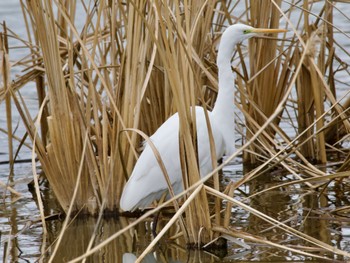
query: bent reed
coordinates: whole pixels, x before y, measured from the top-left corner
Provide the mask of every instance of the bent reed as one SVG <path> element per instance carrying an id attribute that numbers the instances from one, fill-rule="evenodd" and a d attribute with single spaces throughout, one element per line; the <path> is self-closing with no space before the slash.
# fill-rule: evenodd
<path id="1" fill-rule="evenodd" d="M 15 140 L 11 119 L 11 100 L 20 114 L 32 142 L 33 156 L 37 157 L 47 180 L 64 212 L 97 215 L 103 213 L 117 213 L 121 192 L 142 147 L 141 131 L 150 136 L 169 116 L 178 111 L 180 118 L 180 147 L 185 193 L 146 213 L 138 222 L 174 201 L 175 215 L 139 259 L 146 254 L 175 222 L 180 222 L 180 230 L 175 236 L 183 236 L 187 243 L 200 247 L 222 236 L 249 238 L 261 243 L 274 245 L 255 237 L 240 236 L 231 229 L 230 220 L 232 206 L 237 205 L 279 228 L 309 242 L 313 246 L 344 256 L 350 255 L 295 230 L 232 198 L 234 192 L 238 187 L 276 167 L 286 169 L 296 179 L 291 183 L 304 185 L 313 189 L 326 181 L 345 177 L 349 160 L 331 176 L 314 164 L 328 162 L 329 151 L 347 157 L 348 151 L 341 146 L 347 144 L 349 125 L 347 109 L 350 102 L 337 97 L 338 74 L 347 74 L 345 59 L 338 55 L 338 49 L 349 61 L 349 53 L 334 40 L 334 30 L 346 37 L 350 37 L 333 25 L 333 12 L 336 7 L 332 2 L 317 3 L 320 11 L 315 13 L 312 1 L 253 0 L 249 1 L 186 1 L 163 0 L 109 1 L 103 0 L 92 2 L 38 0 L 21 2 L 28 33 L 27 39 L 19 39 L 30 53 L 11 66 L 24 69 L 12 82 L 8 82 L 10 67 L 7 63 L 8 47 L 2 42 L 2 85 L 0 99 L 7 102 L 9 141 Z M 208 176 L 200 180 L 197 158 L 195 116 L 190 106 L 201 105 L 211 110 L 215 102 L 217 90 L 216 50 L 223 27 L 236 22 L 249 24 L 256 27 L 287 28 L 291 31 L 278 39 L 261 38 L 250 40 L 248 49 L 244 42 L 233 56 L 233 69 L 236 73 L 237 101 L 237 152 L 229 157 Z M 243 151 L 244 163 L 254 164 L 256 168 L 237 182 L 230 183 L 224 191 L 220 191 L 218 170 Z M 20 92 L 30 82 L 35 82 L 39 105 L 38 114 L 33 118 Z M 132 223 L 81 257 L 86 257 L 137 223 Z M 208 195 L 215 196 L 215 208 L 208 206 Z M 300 248 L 297 253 L 323 258 Z M 213 188 L 203 184 L 209 179 L 213 179 Z M 18 38 L 13 32 L 5 31 L 8 36 Z M 275 244 L 279 248 L 294 250 L 289 247 Z M 187 196 L 181 207 L 181 196 Z M 9 146 L 10 156 L 14 150 Z"/>

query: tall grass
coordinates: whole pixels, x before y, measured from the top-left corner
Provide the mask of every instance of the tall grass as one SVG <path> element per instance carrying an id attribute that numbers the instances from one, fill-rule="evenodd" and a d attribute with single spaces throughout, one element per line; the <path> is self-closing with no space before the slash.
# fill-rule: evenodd
<path id="1" fill-rule="evenodd" d="M 190 185 L 199 180 L 199 175 L 196 156 L 196 128 L 193 124 L 195 116 L 190 107 L 204 102 L 202 87 L 206 85 L 216 85 L 217 79 L 207 71 L 203 76 L 203 69 L 207 68 L 203 59 L 207 53 L 212 51 L 206 44 L 212 24 L 216 3 L 193 3 L 180 6 L 177 1 L 148 3 L 148 1 L 118 2 L 99 1 L 97 5 L 85 6 L 74 2 L 30 1 L 22 4 L 27 22 L 28 37 L 35 43 L 30 45 L 32 58 L 29 63 L 28 71 L 32 72 L 30 79 L 26 74 L 19 81 L 21 87 L 27 81 L 36 79 L 39 101 L 42 111 L 37 122 L 41 124 L 41 136 L 35 133 L 38 129 L 13 89 L 12 95 L 27 128 L 28 133 L 35 143 L 35 150 L 47 179 L 64 211 L 68 212 L 75 185 L 78 184 L 77 193 L 74 197 L 72 211 L 83 213 L 96 214 L 100 211 L 116 211 L 125 179 L 132 170 L 140 141 L 136 133 L 122 132 L 128 128 L 137 128 L 150 135 L 172 114 L 178 110 L 181 124 L 180 137 L 185 186 Z M 203 225 L 210 229 L 209 212 L 205 194 L 203 190 L 198 200 L 190 204 L 191 216 L 186 217 L 190 226 L 189 237 L 190 243 L 198 243 L 198 231 Z M 85 24 L 78 30 L 74 22 L 78 15 L 85 15 L 86 19 Z M 87 132 L 88 138 L 86 154 L 82 155 L 83 149 L 83 138 Z M 44 71 L 42 75 L 35 74 L 38 69 Z M 76 13 L 78 4 L 82 13 Z"/>
<path id="2" fill-rule="evenodd" d="M 186 200 L 181 208 L 177 207 L 175 215 L 145 252 L 149 251 L 163 234 L 178 220 L 184 223 L 176 236 L 184 236 L 187 243 L 200 246 L 220 236 L 235 236 L 230 227 L 231 206 L 238 205 L 280 228 L 281 224 L 232 198 L 235 189 L 245 182 L 262 174 L 277 165 L 283 167 L 296 177 L 296 183 L 304 183 L 311 188 L 315 186 L 313 178 L 327 175 L 309 162 L 327 162 L 327 146 L 336 149 L 349 127 L 345 112 L 348 102 L 342 107 L 336 97 L 335 65 L 342 63 L 334 50 L 339 48 L 333 38 L 332 10 L 334 6 L 326 1 L 314 21 L 311 1 L 296 2 L 255 0 L 244 2 L 246 8 L 239 10 L 235 1 L 102 1 L 91 3 L 57 0 L 21 1 L 29 39 L 23 42 L 31 53 L 20 63 L 26 67 L 22 75 L 17 77 L 11 85 L 2 89 L 0 95 L 8 100 L 10 95 L 22 117 L 45 175 L 64 212 L 94 214 L 111 212 L 116 214 L 123 185 L 131 172 L 138 155 L 141 141 L 138 130 L 150 135 L 174 112 L 178 112 L 180 119 L 180 150 Z M 276 40 L 266 37 L 250 40 L 248 49 L 242 44 L 234 55 L 233 62 L 237 77 L 237 106 L 245 120 L 237 119 L 246 162 L 260 165 L 240 181 L 230 184 L 223 193 L 219 193 L 218 167 L 211 175 L 200 181 L 196 150 L 196 134 L 194 105 L 201 105 L 209 110 L 214 106 L 217 86 L 216 48 L 224 27 L 238 21 L 258 27 L 287 27 L 292 31 Z M 36 83 L 40 109 L 36 119 L 32 118 L 18 90 L 31 80 Z M 329 246 L 291 229 L 283 228 L 296 236 L 308 240 L 312 245 L 331 250 Z M 208 206 L 208 193 L 216 198 L 214 211 Z M 202 185 L 208 178 L 214 178 L 214 188 Z M 110 238 L 105 243 L 131 228 L 131 224 Z M 225 209 L 221 209 L 221 199 L 228 200 Z M 145 214 L 140 220 L 156 212 L 158 208 Z M 300 171 L 311 179 L 301 180 Z M 298 16 L 293 22 L 289 19 L 295 12 Z M 291 127 L 293 134 L 287 133 L 284 127 Z M 89 247 L 88 255 L 99 249 Z M 345 252 L 336 250 L 335 253 L 348 256 Z M 342 134 L 338 133 L 339 125 L 344 128 Z M 2 65 L 2 73 L 7 69 Z M 238 152 L 225 162 L 235 157 Z"/>
<path id="3" fill-rule="evenodd" d="M 282 136 L 283 142 L 290 142 L 293 138 L 280 129 L 285 125 L 278 126 L 283 119 L 290 118 L 290 125 L 296 129 L 296 134 L 300 134 L 298 143 L 294 143 L 296 153 L 303 159 L 318 163 L 323 163 L 327 162 L 326 149 L 326 144 L 332 140 L 329 135 L 327 140 L 324 133 L 325 125 L 329 119 L 329 114 L 324 106 L 326 101 L 333 105 L 333 114 L 339 115 L 342 111 L 337 104 L 335 90 L 334 67 L 340 63 L 334 52 L 336 47 L 333 38 L 332 11 L 333 5 L 328 3 L 323 6 L 319 15 L 311 12 L 313 4 L 306 1 L 295 9 L 299 11 L 299 20 L 295 19 L 296 14 L 293 14 L 296 24 L 288 23 L 291 26 L 305 29 L 287 41 L 283 40 L 278 47 L 273 41 L 262 39 L 250 39 L 249 58 L 250 71 L 246 70 L 248 66 L 242 65 L 242 74 L 244 78 L 238 82 L 241 95 L 242 110 L 245 112 L 247 133 L 248 140 L 264 122 L 276 109 L 278 104 L 284 95 L 291 80 L 293 71 L 300 61 L 303 50 L 309 42 L 309 48 L 306 58 L 302 61 L 303 65 L 295 83 L 296 93 L 291 93 L 291 99 L 285 106 L 279 117 L 274 120 L 274 125 L 267 129 L 264 136 L 259 138 L 260 142 L 252 146 L 251 151 L 245 153 L 245 161 L 251 163 L 259 163 L 257 154 L 267 155 L 269 150 L 278 147 L 276 139 Z M 256 1 L 251 3 L 250 14 L 253 24 L 260 26 L 268 26 L 277 27 L 280 23 L 279 16 L 281 1 L 270 1 L 264 3 Z M 328 134 L 336 135 L 339 127 L 348 126 L 347 121 L 343 119 L 344 122 L 332 123 L 333 128 L 327 128 Z M 293 7 L 292 3 L 286 3 L 283 8 Z M 298 123 L 296 127 L 292 122 L 295 115 Z M 291 16 L 293 12 L 286 12 L 285 19 Z M 311 22 L 310 16 L 319 18 Z M 276 52 L 281 54 L 274 59 Z M 326 81 L 324 75 L 328 76 Z"/>

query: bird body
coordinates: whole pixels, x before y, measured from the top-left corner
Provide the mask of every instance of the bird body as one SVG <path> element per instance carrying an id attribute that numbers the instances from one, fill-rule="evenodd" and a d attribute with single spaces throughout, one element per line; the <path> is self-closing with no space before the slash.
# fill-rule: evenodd
<path id="1" fill-rule="evenodd" d="M 131 176 L 123 191 L 123 194 L 120 203 L 121 208 L 125 211 L 131 211 L 137 208 L 143 209 L 151 204 L 155 200 L 159 199 L 168 188 L 166 181 L 152 149 L 147 143 L 144 150 L 140 156 L 134 168 Z M 180 193 L 183 189 L 182 184 L 181 169 L 179 149 L 179 116 L 177 112 L 164 123 L 157 130 L 150 138 L 160 155 L 166 169 L 175 194 Z M 199 166 L 201 175 L 206 175 L 213 169 L 210 152 L 210 144 L 208 131 L 207 127 L 202 125 L 206 123 L 204 109 L 199 106 L 195 107 L 197 131 L 198 153 Z M 224 153 L 224 138 L 221 132 L 218 128 L 217 119 L 213 118 L 213 112 L 208 112 L 209 119 L 212 129 L 213 136 L 216 148 L 216 157 L 221 158 Z"/>
<path id="2" fill-rule="evenodd" d="M 256 29 L 247 25 L 237 24 L 228 27 L 223 34 L 218 52 L 217 63 L 219 71 L 219 90 L 216 102 L 212 112 L 208 112 L 211 127 L 215 145 L 217 159 L 220 159 L 224 154 L 230 155 L 235 151 L 234 142 L 234 78 L 231 69 L 231 59 L 234 49 L 237 44 L 245 39 L 255 36 L 259 33 L 280 32 L 285 32 L 285 30 L 271 29 Z M 150 145 L 146 144 L 145 148 L 137 161 L 130 178 L 126 184 L 123 191 L 120 202 L 121 209 L 125 211 L 132 211 L 138 208 L 142 209 L 148 206 L 155 200 L 159 199 L 168 189 L 167 184 L 162 171 L 152 150 Z M 158 129 L 150 138 L 160 155 L 166 169 L 175 194 L 180 193 L 183 188 L 182 184 L 181 167 L 179 151 L 179 115 L 177 112 L 161 125 Z M 213 170 L 210 150 L 210 143 L 205 113 L 203 107 L 195 106 L 199 169 L 200 167 L 200 176 L 204 176 Z"/>

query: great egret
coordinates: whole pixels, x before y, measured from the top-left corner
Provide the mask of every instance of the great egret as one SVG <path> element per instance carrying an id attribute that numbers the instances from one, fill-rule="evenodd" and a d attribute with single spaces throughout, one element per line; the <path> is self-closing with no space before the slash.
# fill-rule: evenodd
<path id="1" fill-rule="evenodd" d="M 208 112 L 215 145 L 217 158 L 220 159 L 224 154 L 230 155 L 235 151 L 234 140 L 234 77 L 231 68 L 231 59 L 236 45 L 246 39 L 256 36 L 260 33 L 271 33 L 286 32 L 286 30 L 276 29 L 262 29 L 240 24 L 236 24 L 228 27 L 224 32 L 222 36 L 218 52 L 217 62 L 219 73 L 219 89 L 217 99 L 212 112 Z M 120 202 L 120 208 L 125 211 L 132 211 L 138 208 L 143 209 L 148 206 L 155 200 L 159 199 L 168 188 L 165 179 L 154 154 L 150 146 L 146 145 L 135 166 L 131 176 L 124 188 Z M 175 194 L 179 193 L 183 190 L 179 149 L 179 117 L 177 112 L 164 123 L 159 128 L 150 138 L 160 154 L 166 168 Z M 202 107 L 196 106 L 196 119 L 198 150 L 198 158 L 201 176 L 208 174 L 212 169 L 209 138 L 204 110 Z"/>

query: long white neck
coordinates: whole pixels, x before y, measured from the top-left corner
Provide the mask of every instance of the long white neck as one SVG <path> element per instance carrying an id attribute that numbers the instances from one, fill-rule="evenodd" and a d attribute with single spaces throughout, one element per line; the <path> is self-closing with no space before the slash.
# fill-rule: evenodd
<path id="1" fill-rule="evenodd" d="M 229 113 L 234 111 L 234 76 L 231 69 L 231 62 L 232 52 L 229 50 L 223 48 L 225 47 L 220 46 L 217 59 L 218 71 L 219 86 L 217 99 L 215 105 L 213 109 L 213 113 L 227 115 L 229 109 Z"/>
<path id="2" fill-rule="evenodd" d="M 222 37 L 221 42 L 218 53 L 217 61 L 218 69 L 219 87 L 217 99 L 214 107 L 212 112 L 216 121 L 218 121 L 219 125 L 225 141 L 226 149 L 226 155 L 232 154 L 235 149 L 234 146 L 235 140 L 234 135 L 235 131 L 234 116 L 234 77 L 233 73 L 231 69 L 231 60 L 233 53 L 234 48 L 237 43 L 231 39 L 227 39 L 224 34 Z"/>

